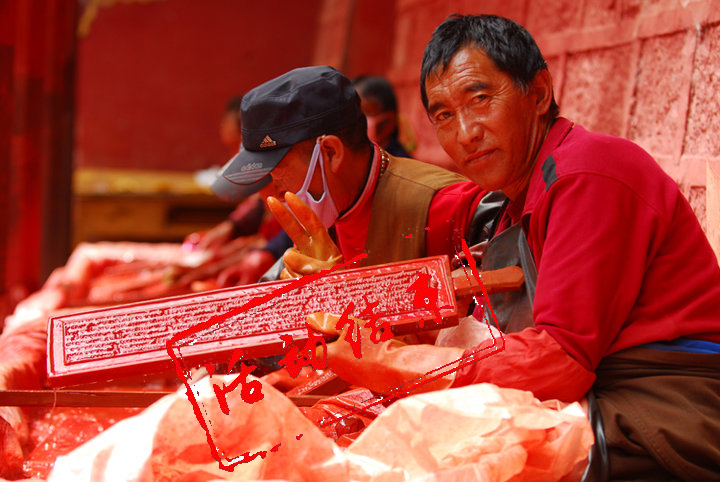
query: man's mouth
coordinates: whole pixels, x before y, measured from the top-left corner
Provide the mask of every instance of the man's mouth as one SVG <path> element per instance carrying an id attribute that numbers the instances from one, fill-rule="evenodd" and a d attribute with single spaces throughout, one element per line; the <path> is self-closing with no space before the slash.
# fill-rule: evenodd
<path id="1" fill-rule="evenodd" d="M 488 149 L 474 153 L 466 158 L 464 162 L 465 165 L 469 165 L 481 161 L 486 160 L 496 149 Z"/>

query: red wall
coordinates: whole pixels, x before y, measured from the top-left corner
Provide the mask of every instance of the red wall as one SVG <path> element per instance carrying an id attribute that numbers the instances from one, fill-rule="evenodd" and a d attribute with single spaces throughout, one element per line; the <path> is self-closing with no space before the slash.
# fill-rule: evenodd
<path id="1" fill-rule="evenodd" d="M 512 18 L 525 26 L 535 38 L 548 62 L 562 114 L 590 129 L 629 138 L 648 150 L 677 182 L 692 205 L 703 227 L 705 222 L 706 161 L 720 161 L 720 75 L 720 3 L 715 0 L 485 0 L 397 0 L 397 17 L 395 27 L 395 51 L 389 75 L 398 89 L 403 113 L 410 119 L 418 137 L 418 149 L 413 153 L 418 158 L 440 163 L 450 161 L 438 144 L 420 102 L 418 81 L 422 52 L 434 28 L 450 13 L 494 13 Z"/>
<path id="2" fill-rule="evenodd" d="M 202 2 L 191 0 L 169 0 L 102 8 L 88 37 L 80 41 L 76 165 L 192 169 L 223 161 L 227 156 L 217 138 L 217 122 L 226 97 L 297 66 L 328 63 L 353 76 L 363 73 L 385 74 L 396 86 L 401 115 L 410 122 L 417 141 L 416 158 L 450 166 L 451 162 L 439 146 L 420 102 L 418 80 L 423 49 L 435 27 L 450 13 L 495 13 L 518 20 L 533 34 L 548 61 L 562 114 L 591 129 L 629 138 L 647 149 L 679 184 L 704 225 L 705 209 L 705 161 L 720 160 L 720 117 L 718 63 L 720 59 L 720 5 L 717 0 L 387 0 L 348 0 L 280 1 L 267 8 L 262 2 L 222 0 Z"/>
<path id="3" fill-rule="evenodd" d="M 228 98 L 293 68 L 311 64 L 315 42 L 320 0 L 267 2 L 246 0 L 167 0 L 117 5 L 100 9 L 87 36 L 79 40 L 78 49 L 76 141 L 75 167 L 108 167 L 193 170 L 224 163 L 228 155 L 218 136 L 219 121 Z"/>

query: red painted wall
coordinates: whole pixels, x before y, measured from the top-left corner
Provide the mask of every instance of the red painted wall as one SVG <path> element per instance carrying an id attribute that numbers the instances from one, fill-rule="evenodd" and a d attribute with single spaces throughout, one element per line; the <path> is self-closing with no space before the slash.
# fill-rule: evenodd
<path id="1" fill-rule="evenodd" d="M 453 165 L 439 146 L 420 102 L 418 80 L 423 49 L 435 27 L 450 13 L 492 13 L 507 16 L 525 25 L 536 39 L 549 64 L 562 114 L 594 130 L 629 138 L 647 149 L 679 184 L 704 224 L 705 210 L 705 161 L 720 159 L 720 119 L 718 61 L 720 38 L 720 8 L 717 0 L 482 0 L 340 0 L 280 1 L 268 6 L 261 2 L 222 0 L 199 2 L 192 0 L 169 0 L 102 8 L 88 37 L 80 42 L 76 165 L 195 169 L 226 159 L 217 137 L 217 122 L 226 97 L 297 66 L 328 63 L 352 76 L 364 73 L 386 74 L 396 87 L 401 115 L 410 122 L 417 141 L 416 158 L 449 166 Z"/>
<path id="2" fill-rule="evenodd" d="M 227 98 L 293 68 L 311 64 L 315 42 L 320 0 L 262 2 L 247 0 L 166 0 L 160 1 L 122 4 L 100 9 L 87 36 L 79 40 L 78 49 L 76 141 L 75 167 L 106 167 L 193 170 L 224 163 L 229 156 L 219 140 L 218 126 Z"/>
<path id="3" fill-rule="evenodd" d="M 487 0 L 482 2 L 469 0 L 397 0 L 397 17 L 395 25 L 395 51 L 389 75 L 398 90 L 402 112 L 410 119 L 418 138 L 417 158 L 439 163 L 451 162 L 438 144 L 420 102 L 418 82 L 422 52 L 434 28 L 450 13 L 492 13 L 509 17 L 526 26 L 538 43 L 550 67 L 561 114 L 591 129 L 627 138 L 643 146 L 677 182 L 692 205 L 702 225 L 705 221 L 706 161 L 720 161 L 720 75 L 720 4 L 715 0 L 614 0 Z"/>

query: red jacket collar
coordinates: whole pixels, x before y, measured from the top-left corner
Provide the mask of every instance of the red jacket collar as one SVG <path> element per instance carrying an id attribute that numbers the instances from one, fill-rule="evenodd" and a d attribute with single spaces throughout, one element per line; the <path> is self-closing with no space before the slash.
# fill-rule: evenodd
<path id="1" fill-rule="evenodd" d="M 545 183 L 543 179 L 542 170 L 544 162 L 552 153 L 564 140 L 574 126 L 574 123 L 565 118 L 560 117 L 555 120 L 539 151 L 534 164 L 533 171 L 530 181 L 526 190 L 525 196 L 521 196 L 524 200 L 524 207 L 522 210 L 522 217 L 532 212 L 539 199 L 545 191 Z"/>

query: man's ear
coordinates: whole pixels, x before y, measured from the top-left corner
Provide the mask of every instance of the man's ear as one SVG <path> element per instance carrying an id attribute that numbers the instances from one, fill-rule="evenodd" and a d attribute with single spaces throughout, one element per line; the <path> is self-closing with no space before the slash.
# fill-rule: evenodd
<path id="1" fill-rule="evenodd" d="M 534 96 L 536 104 L 536 112 L 539 116 L 543 116 L 549 111 L 553 97 L 553 90 L 552 77 L 547 69 L 543 69 L 535 75 L 530 87 L 531 93 Z"/>
<path id="2" fill-rule="evenodd" d="M 330 170 L 333 174 L 337 174 L 343 161 L 344 161 L 347 156 L 347 150 L 340 138 L 335 135 L 325 135 L 320 141 L 323 154 L 329 165 Z"/>

